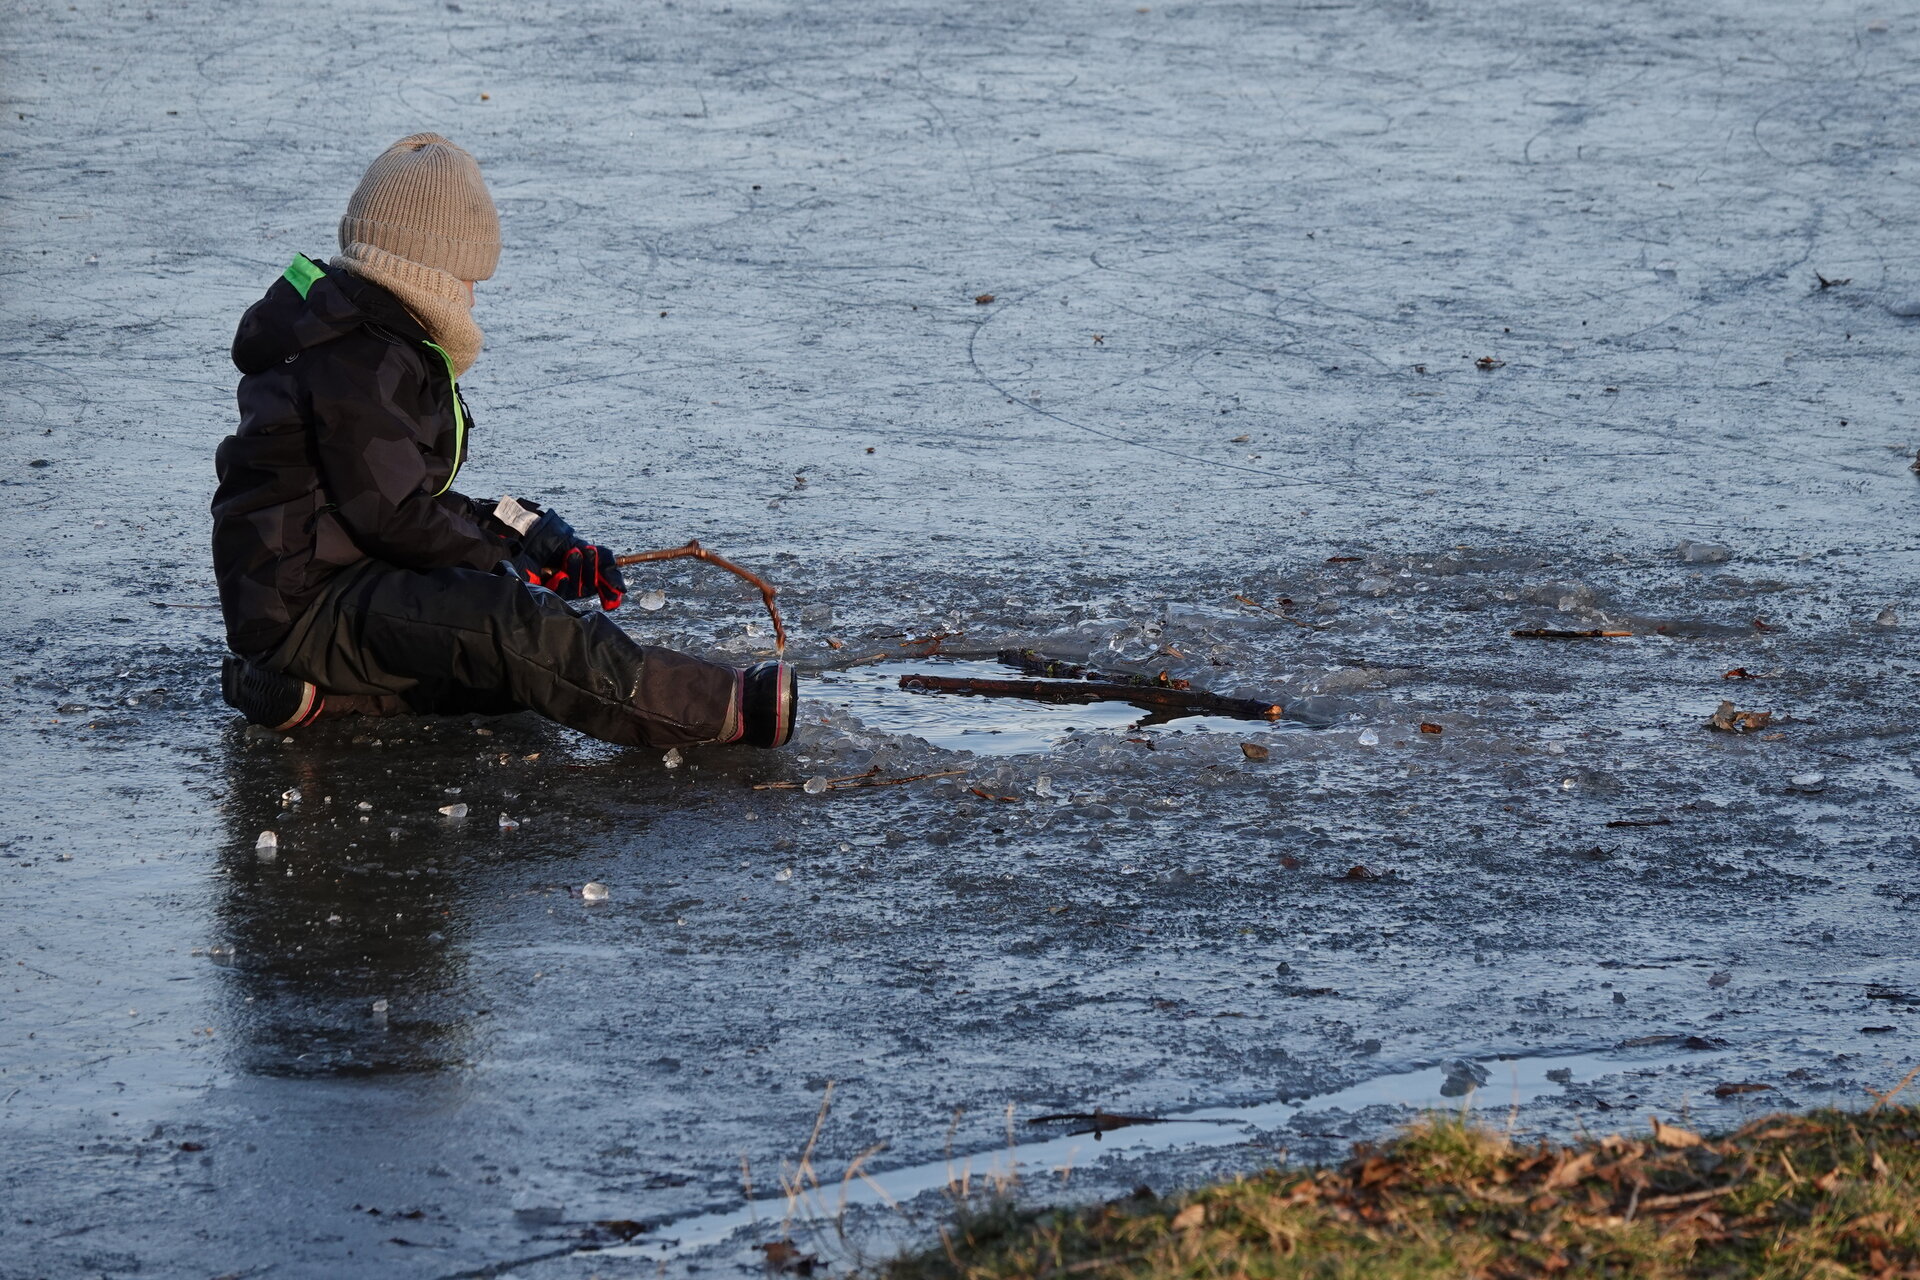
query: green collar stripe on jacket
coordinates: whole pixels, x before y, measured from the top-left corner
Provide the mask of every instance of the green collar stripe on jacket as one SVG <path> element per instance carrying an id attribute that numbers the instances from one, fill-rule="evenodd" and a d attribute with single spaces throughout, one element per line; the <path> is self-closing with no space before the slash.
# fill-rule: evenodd
<path id="1" fill-rule="evenodd" d="M 292 261 L 283 274 L 283 278 L 295 289 L 302 299 L 306 298 L 313 284 L 322 278 L 325 274 L 323 270 L 303 254 L 298 254 Z"/>
<path id="2" fill-rule="evenodd" d="M 466 429 L 464 409 L 458 390 L 454 361 L 447 351 L 436 343 L 429 341 L 423 344 L 440 355 L 445 364 L 450 382 L 455 426 L 455 438 L 452 467 L 445 483 L 433 496 L 437 497 L 449 490 L 464 460 L 464 440 Z"/>

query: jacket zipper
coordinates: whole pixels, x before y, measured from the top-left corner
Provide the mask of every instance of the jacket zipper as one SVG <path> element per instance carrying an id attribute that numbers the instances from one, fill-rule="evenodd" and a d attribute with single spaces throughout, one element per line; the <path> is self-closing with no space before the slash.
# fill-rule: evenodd
<path id="1" fill-rule="evenodd" d="M 453 360 L 444 348 L 429 340 L 423 344 L 439 355 L 445 364 L 450 386 L 456 433 L 452 467 L 446 482 L 432 495 L 438 497 L 449 491 L 463 464 L 465 451 L 466 421 L 463 401 L 460 395 Z"/>

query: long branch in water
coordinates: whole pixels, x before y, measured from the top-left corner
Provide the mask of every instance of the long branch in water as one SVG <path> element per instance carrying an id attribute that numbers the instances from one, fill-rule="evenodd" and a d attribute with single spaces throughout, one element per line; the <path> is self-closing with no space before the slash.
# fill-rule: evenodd
<path id="1" fill-rule="evenodd" d="M 1008 680 L 937 676 L 912 673 L 900 676 L 899 687 L 910 691 L 998 697 L 1014 697 L 1052 703 L 1077 705 L 1101 701 L 1122 701 L 1149 708 L 1208 712 L 1247 720 L 1277 720 L 1284 714 L 1282 705 L 1261 700 L 1230 698 L 1200 690 L 1078 681 Z"/>
<path id="2" fill-rule="evenodd" d="M 769 614 L 774 628 L 778 652 L 784 654 L 787 642 L 783 621 L 775 600 L 778 589 L 750 571 L 705 548 L 696 540 L 691 540 L 682 547 L 625 555 L 616 558 L 616 564 L 623 567 L 635 564 L 687 558 L 695 558 L 719 567 L 743 579 L 758 589 Z"/>

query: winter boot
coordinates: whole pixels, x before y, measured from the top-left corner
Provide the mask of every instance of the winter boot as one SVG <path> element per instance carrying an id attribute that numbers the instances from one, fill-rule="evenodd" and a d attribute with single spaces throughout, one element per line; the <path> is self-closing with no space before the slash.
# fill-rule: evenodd
<path id="1" fill-rule="evenodd" d="M 742 709 L 744 729 L 741 741 L 752 746 L 771 748 L 785 745 L 792 736 L 797 698 L 797 681 L 794 669 L 783 661 L 772 661 L 754 665 L 745 670 Z"/>
<path id="2" fill-rule="evenodd" d="M 283 731 L 310 724 L 319 718 L 324 708 L 324 700 L 317 686 L 287 674 L 275 672 L 238 657 L 226 657 L 222 665 L 222 690 L 225 701 L 253 724 Z"/>

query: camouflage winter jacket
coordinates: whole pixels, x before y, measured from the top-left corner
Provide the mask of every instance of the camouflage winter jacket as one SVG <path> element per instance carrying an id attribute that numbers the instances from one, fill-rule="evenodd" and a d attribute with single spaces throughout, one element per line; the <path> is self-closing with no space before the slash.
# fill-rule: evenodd
<path id="1" fill-rule="evenodd" d="M 490 571 L 513 550 L 503 526 L 483 527 L 488 511 L 450 488 L 466 455 L 473 424 L 455 383 L 452 362 L 392 294 L 365 279 L 297 257 L 291 267 L 241 319 L 233 344 L 232 357 L 243 376 L 238 387 L 239 427 L 216 451 L 218 486 L 213 502 L 213 559 L 231 649 L 260 657 L 275 648 L 334 573 L 369 556 L 418 571 L 455 565 Z"/>

